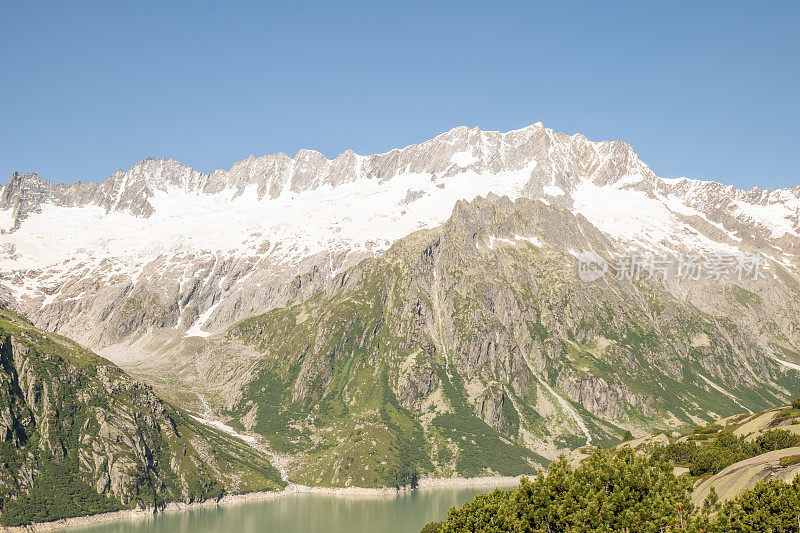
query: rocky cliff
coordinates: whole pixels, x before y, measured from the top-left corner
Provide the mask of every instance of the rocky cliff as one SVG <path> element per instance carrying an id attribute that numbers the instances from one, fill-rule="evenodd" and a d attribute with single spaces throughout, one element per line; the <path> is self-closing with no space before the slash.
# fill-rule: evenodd
<path id="1" fill-rule="evenodd" d="M 202 425 L 159 399 L 147 385 L 134 381 L 115 366 L 66 339 L 37 330 L 27 320 L 0 307 L 0 524 L 15 525 L 135 507 L 159 508 L 169 502 L 191 502 L 218 498 L 227 493 L 280 489 L 284 484 L 267 458 L 234 439 Z"/>

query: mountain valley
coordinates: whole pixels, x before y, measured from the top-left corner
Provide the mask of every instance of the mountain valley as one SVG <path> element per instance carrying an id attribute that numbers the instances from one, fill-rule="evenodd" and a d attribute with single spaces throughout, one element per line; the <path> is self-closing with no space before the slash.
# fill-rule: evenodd
<path id="1" fill-rule="evenodd" d="M 580 135 L 568 136 L 537 125 L 505 133 L 459 127 L 421 144 L 366 157 L 348 151 L 332 161 L 311 150 L 252 158 L 206 175 L 171 160 L 148 159 L 99 183 L 53 184 L 33 174 L 15 175 L 0 191 L 0 295 L 9 332 L 89 354 L 65 336 L 100 355 L 62 356 L 67 375 L 84 376 L 57 390 L 90 406 L 109 403 L 123 420 L 150 420 L 142 430 L 136 426 L 102 430 L 109 411 L 62 422 L 55 406 L 22 386 L 7 398 L 6 442 L 14 442 L 14 491 L 53 462 L 66 465 L 111 508 L 213 498 L 225 493 L 280 489 L 284 483 L 265 455 L 198 423 L 189 413 L 208 413 L 243 434 L 263 439 L 286 466 L 289 481 L 303 485 L 366 488 L 414 486 L 420 479 L 531 474 L 582 445 L 614 446 L 627 430 L 637 435 L 684 429 L 743 412 L 758 412 L 797 396 L 800 360 L 798 243 L 800 238 L 800 188 L 744 191 L 712 182 L 659 178 L 622 141 L 593 142 Z M 657 276 L 645 261 L 638 276 L 626 276 L 618 259 L 626 254 L 682 258 L 759 257 L 758 269 L 748 276 Z M 130 471 L 153 473 L 147 484 L 104 474 L 120 453 L 105 444 L 106 432 L 131 441 Z M 9 340 L 7 380 L 15 382 L 25 359 L 48 351 L 21 351 Z M 587 283 L 579 271 L 586 250 L 609 266 L 605 275 Z M 147 398 L 147 414 L 116 403 L 118 388 Z M 85 430 L 64 432 L 60 449 L 48 445 L 48 423 Z M 215 445 L 236 459 L 234 471 L 225 473 L 214 460 Z M 186 472 L 176 463 L 178 445 L 195 465 Z M 34 437 L 17 421 L 38 416 Z M 49 383 L 55 371 L 42 369 L 36 383 Z M 83 379 L 102 394 L 82 396 Z M 83 440 L 96 456 L 80 460 Z"/>

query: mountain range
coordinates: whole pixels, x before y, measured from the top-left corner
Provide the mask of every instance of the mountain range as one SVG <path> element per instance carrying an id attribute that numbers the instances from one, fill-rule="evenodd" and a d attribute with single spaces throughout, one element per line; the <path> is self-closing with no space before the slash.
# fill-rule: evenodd
<path id="1" fill-rule="evenodd" d="M 504 133 L 459 127 L 420 144 L 366 157 L 349 151 L 330 161 L 316 151 L 254 157 L 206 175 L 171 160 L 148 159 L 99 183 L 53 184 L 33 174 L 13 175 L 0 194 L 0 298 L 40 329 L 69 337 L 118 365 L 179 407 L 199 412 L 208 403 L 216 416 L 239 431 L 260 435 L 285 459 L 290 479 L 310 485 L 390 486 L 411 483 L 420 476 L 526 474 L 579 445 L 617 442 L 625 429 L 638 433 L 690 425 L 748 410 L 758 411 L 796 396 L 800 366 L 798 258 L 800 188 L 743 190 L 713 182 L 658 177 L 624 141 L 592 142 L 579 134 L 570 136 L 536 125 Z M 759 257 L 759 268 L 752 276 L 655 276 L 646 263 L 641 277 L 623 277 L 618 261 L 623 255 L 718 258 Z M 579 275 L 579 260 L 588 249 L 610 266 L 607 275 L 587 284 Z"/>

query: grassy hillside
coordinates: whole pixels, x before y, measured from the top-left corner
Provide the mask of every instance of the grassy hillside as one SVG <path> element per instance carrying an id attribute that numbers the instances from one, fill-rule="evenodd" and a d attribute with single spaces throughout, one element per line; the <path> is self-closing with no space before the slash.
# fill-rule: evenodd
<path id="1" fill-rule="evenodd" d="M 364 261 L 333 279 L 327 288 L 306 301 L 242 321 L 229 330 L 226 342 L 240 342 L 263 356 L 245 362 L 252 378 L 225 408 L 233 423 L 264 435 L 278 451 L 296 456 L 290 470 L 294 479 L 309 484 L 378 486 L 412 480 L 423 475 L 528 474 L 563 453 L 587 443 L 613 445 L 626 430 L 649 431 L 659 426 L 690 426 L 701 420 L 740 412 L 743 405 L 759 410 L 784 400 L 796 377 L 768 356 L 760 345 L 730 319 L 709 314 L 669 293 L 663 286 L 644 280 L 632 283 L 611 278 L 590 284 L 579 281 L 574 257 L 563 250 L 563 242 L 603 251 L 611 245 L 600 232 L 565 210 L 526 200 L 481 199 L 458 205 L 449 221 L 438 229 L 418 232 L 399 241 L 385 255 Z M 750 306 L 743 288 L 734 294 Z"/>
<path id="2" fill-rule="evenodd" d="M 775 279 L 749 282 L 667 281 L 616 279 L 613 265 L 605 278 L 586 284 L 578 277 L 577 250 L 592 249 L 611 260 L 616 246 L 585 219 L 557 206 L 529 200 L 491 197 L 457 204 L 450 219 L 440 227 L 410 234 L 385 251 L 329 278 L 324 287 L 308 299 L 243 320 L 219 336 L 184 338 L 172 332 L 134 343 L 142 355 L 128 367 L 190 408 L 197 391 L 232 426 L 261 434 L 275 450 L 287 456 L 290 478 L 303 484 L 368 487 L 412 483 L 420 476 L 527 474 L 583 444 L 613 446 L 625 432 L 648 433 L 660 428 L 682 429 L 747 410 L 758 411 L 790 399 L 800 380 L 791 362 L 800 362 L 792 347 L 800 343 L 793 333 L 794 304 L 781 300 L 800 293 L 796 278 L 773 264 Z M 300 289 L 319 282 L 316 272 L 297 276 L 293 285 Z"/>

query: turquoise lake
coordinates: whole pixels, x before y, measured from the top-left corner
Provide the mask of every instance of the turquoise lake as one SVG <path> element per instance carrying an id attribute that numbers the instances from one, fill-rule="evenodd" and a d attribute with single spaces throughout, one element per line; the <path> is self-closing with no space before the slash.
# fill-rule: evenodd
<path id="1" fill-rule="evenodd" d="M 82 527 L 77 527 L 61 530 L 67 533 L 253 533 L 259 532 L 310 533 L 320 532 L 331 533 L 401 533 L 418 532 L 427 522 L 443 519 L 451 506 L 459 506 L 477 494 L 492 491 L 492 487 L 474 488 L 427 488 L 392 497 L 339 496 L 304 493 L 288 495 L 277 499 L 163 513 L 152 517 L 117 521 Z"/>

